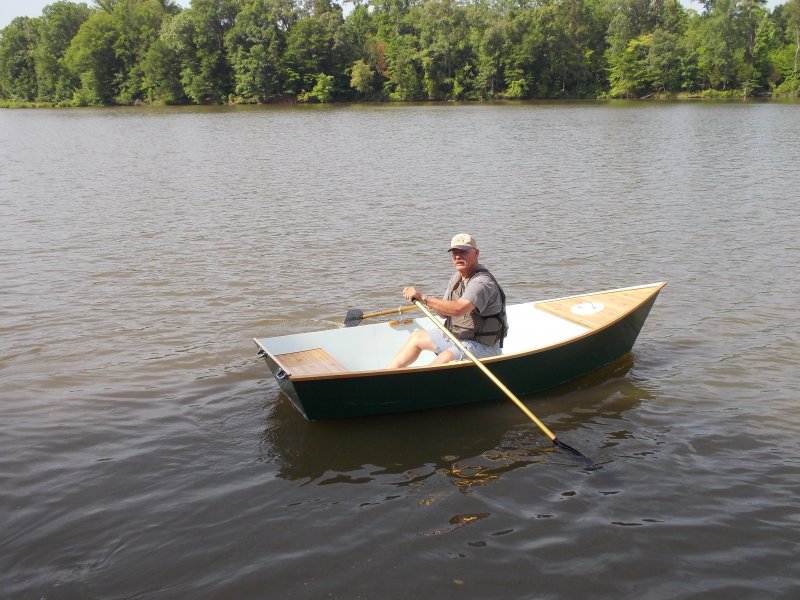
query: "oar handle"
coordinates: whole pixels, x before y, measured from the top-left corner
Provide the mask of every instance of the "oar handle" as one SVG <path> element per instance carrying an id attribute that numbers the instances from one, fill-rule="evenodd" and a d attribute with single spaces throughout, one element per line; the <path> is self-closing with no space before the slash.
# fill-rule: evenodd
<path id="1" fill-rule="evenodd" d="M 425 313 L 430 319 L 478 368 L 482 370 L 487 377 L 511 400 L 521 409 L 526 416 L 538 426 L 541 430 L 552 442 L 557 443 L 556 437 L 543 422 L 538 419 L 497 377 L 464 346 L 459 339 L 454 336 L 430 311 L 415 299 L 414 305 Z"/>
<path id="2" fill-rule="evenodd" d="M 394 309 L 390 309 L 369 313 L 363 314 L 362 319 L 388 315 L 404 312 L 417 309 L 415 305 L 408 305 L 398 308 Z"/>

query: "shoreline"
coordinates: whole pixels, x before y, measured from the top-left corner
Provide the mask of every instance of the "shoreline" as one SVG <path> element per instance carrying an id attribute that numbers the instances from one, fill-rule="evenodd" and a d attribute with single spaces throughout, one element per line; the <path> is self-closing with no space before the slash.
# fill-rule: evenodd
<path id="1" fill-rule="evenodd" d="M 756 96 L 737 93 L 716 93 L 651 94 L 636 98 L 622 98 L 601 96 L 590 98 L 548 98 L 473 100 L 429 100 L 407 101 L 354 101 L 346 100 L 321 103 L 311 103 L 285 100 L 272 102 L 239 102 L 196 104 L 173 104 L 136 102 L 127 104 L 69 105 L 45 102 L 28 102 L 0 99 L 0 109 L 69 109 L 92 108 L 167 108 L 228 107 L 283 106 L 336 106 L 357 104 L 364 105 L 412 105 L 429 104 L 433 105 L 452 104 L 477 105 L 484 104 L 499 104 L 583 102 L 639 101 L 643 102 L 676 101 L 753 101 L 758 102 L 781 101 L 797 101 L 799 96 L 766 94 Z"/>

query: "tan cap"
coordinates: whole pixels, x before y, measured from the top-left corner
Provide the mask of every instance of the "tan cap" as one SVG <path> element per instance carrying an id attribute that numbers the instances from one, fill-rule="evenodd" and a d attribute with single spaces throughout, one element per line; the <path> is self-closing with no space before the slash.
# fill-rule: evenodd
<path id="1" fill-rule="evenodd" d="M 461 233 L 453 236 L 448 252 L 457 249 L 462 250 L 477 249 L 477 243 L 474 237 L 466 233 Z"/>

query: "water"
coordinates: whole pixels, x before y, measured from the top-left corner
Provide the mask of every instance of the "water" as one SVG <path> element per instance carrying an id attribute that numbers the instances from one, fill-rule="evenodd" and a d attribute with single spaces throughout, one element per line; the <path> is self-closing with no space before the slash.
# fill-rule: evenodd
<path id="1" fill-rule="evenodd" d="M 797 279 L 800 104 L 617 103 L 438 106 L 376 106 L 0 111 L 0 519 L 0 597 L 7 598 L 747 598 L 795 598 L 800 590 L 800 474 Z M 351 307 L 374 310 L 400 305 L 403 284 L 438 293 L 451 270 L 445 250 L 452 234 L 471 231 L 512 303 L 668 279 L 631 356 L 578 382 L 524 400 L 557 435 L 603 467 L 593 471 L 552 445 L 508 402 L 341 422 L 307 423 L 293 409 L 256 356 L 252 338 L 334 327 Z"/>

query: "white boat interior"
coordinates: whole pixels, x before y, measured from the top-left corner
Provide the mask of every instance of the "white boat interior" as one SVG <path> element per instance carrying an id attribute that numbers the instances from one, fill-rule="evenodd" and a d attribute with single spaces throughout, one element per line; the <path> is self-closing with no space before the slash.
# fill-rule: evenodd
<path id="1" fill-rule="evenodd" d="M 269 338 L 255 339 L 256 344 L 269 354 L 292 378 L 328 376 L 338 373 L 382 370 L 414 330 L 420 328 L 435 330 L 435 325 L 425 316 L 412 319 L 398 315 L 393 321 Z M 662 282 L 654 284 L 545 301 L 516 304 L 507 306 L 509 330 L 503 346 L 503 355 L 523 353 L 563 343 L 609 324 L 624 316 L 666 284 Z M 411 367 L 421 367 L 429 364 L 434 358 L 433 352 L 424 351 Z"/>

